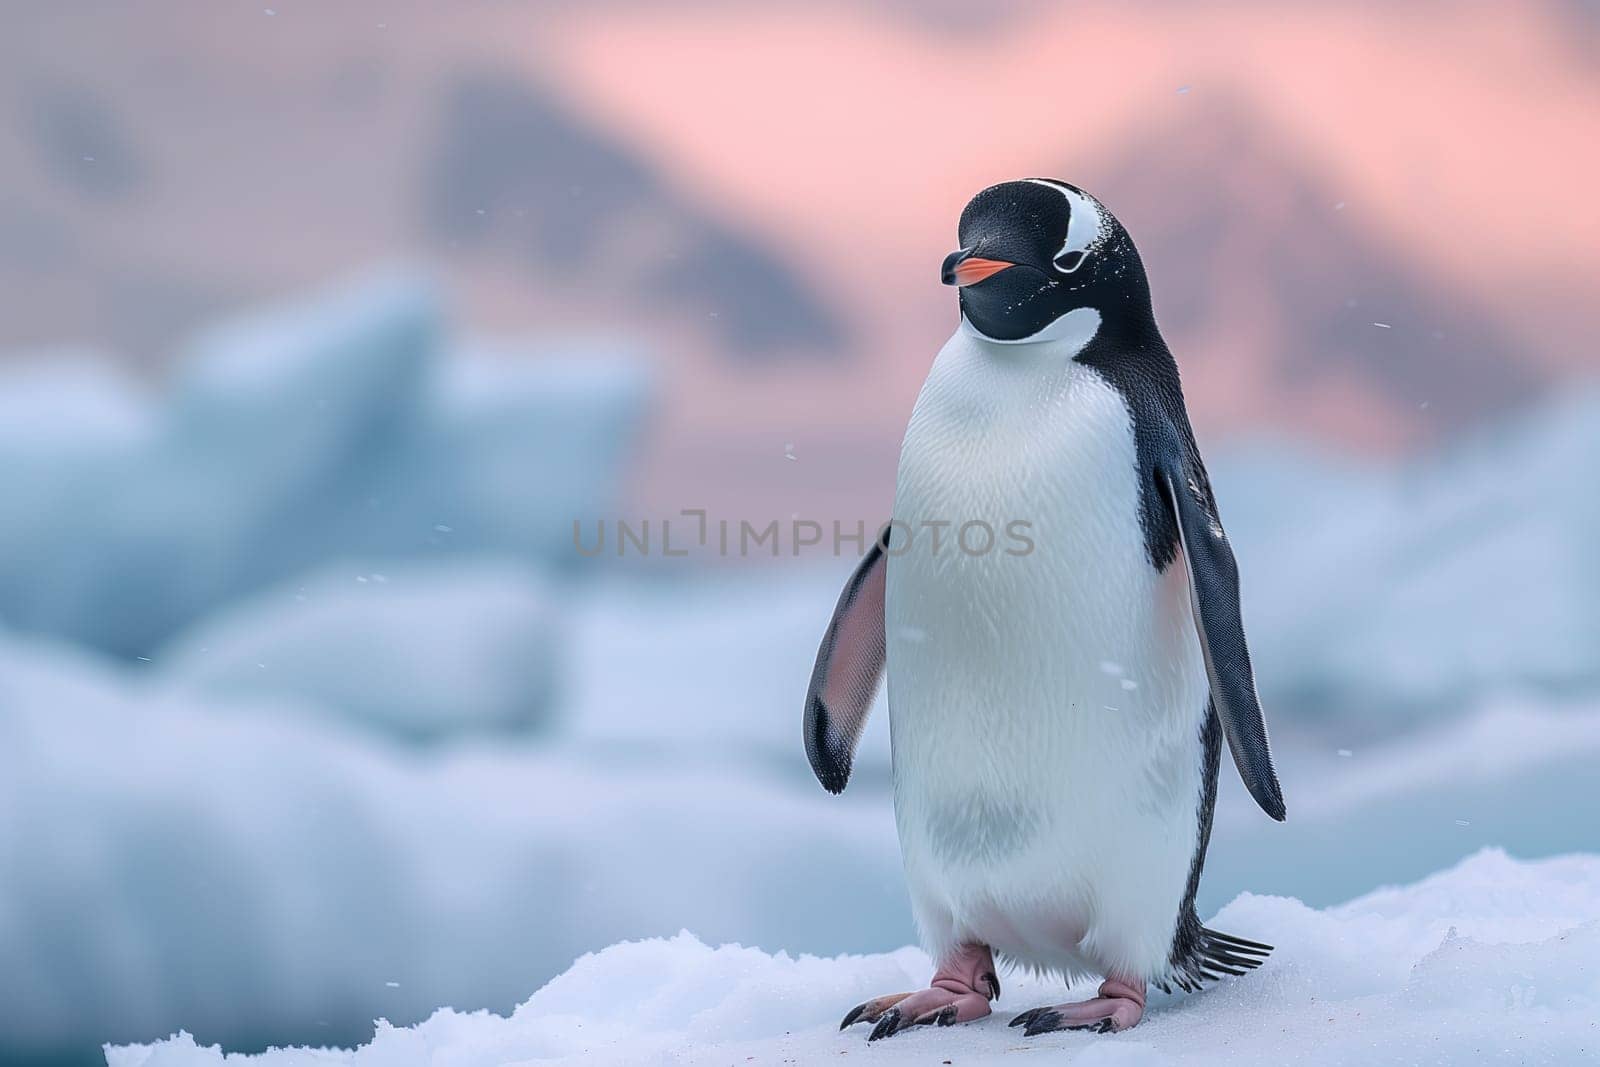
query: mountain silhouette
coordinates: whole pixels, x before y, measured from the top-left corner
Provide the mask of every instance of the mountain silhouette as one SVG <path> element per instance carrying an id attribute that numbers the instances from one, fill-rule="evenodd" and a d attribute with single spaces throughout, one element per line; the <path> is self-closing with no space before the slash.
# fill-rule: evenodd
<path id="1" fill-rule="evenodd" d="M 617 293 L 633 303 L 691 311 L 697 319 L 710 319 L 730 355 L 756 357 L 782 350 L 827 354 L 843 344 L 843 325 L 775 251 L 697 205 L 670 186 L 644 157 L 567 112 L 554 97 L 520 76 L 476 71 L 455 80 L 424 168 L 421 216 L 429 236 L 459 248 L 505 252 L 531 280 Z"/>
<path id="2" fill-rule="evenodd" d="M 1533 362 L 1519 359 L 1499 322 L 1459 294 L 1439 287 L 1410 250 L 1396 243 L 1387 228 L 1363 217 L 1360 204 L 1348 204 L 1259 112 L 1239 99 L 1223 97 L 1197 103 L 1182 126 L 1148 130 L 1084 179 L 1133 232 L 1151 279 L 1159 322 L 1180 358 L 1204 375 L 1207 360 L 1255 357 L 1253 372 L 1282 387 L 1313 388 L 1326 380 L 1355 381 L 1396 414 L 1448 432 L 1528 399 L 1542 384 Z"/>

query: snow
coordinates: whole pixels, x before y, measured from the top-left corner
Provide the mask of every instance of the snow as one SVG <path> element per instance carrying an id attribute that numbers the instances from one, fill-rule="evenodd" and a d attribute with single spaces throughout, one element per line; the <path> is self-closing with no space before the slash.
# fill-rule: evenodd
<path id="1" fill-rule="evenodd" d="M 972 1025 L 908 1032 L 868 1048 L 861 1027 L 840 1034 L 836 1022 L 848 1007 L 876 994 L 921 986 L 930 972 L 929 961 L 915 948 L 872 956 L 794 957 L 730 944 L 714 948 L 691 935 L 619 944 L 582 958 L 507 1016 L 444 1010 L 412 1028 L 379 1024 L 371 1042 L 351 1051 L 278 1050 L 228 1061 L 270 1067 L 339 1063 L 364 1067 L 424 1063 L 452 1067 L 515 1063 L 686 1064 L 851 1062 L 840 1057 L 868 1057 L 872 1063 L 1077 1062 L 1087 1064 L 1410 1064 L 1418 1062 L 1589 1063 L 1600 1050 L 1600 856 L 1571 856 L 1524 863 L 1491 848 L 1410 887 L 1386 889 L 1319 912 L 1289 898 L 1243 895 L 1224 908 L 1214 924 L 1273 942 L 1278 950 L 1260 970 L 1193 996 L 1155 997 L 1142 1025 L 1122 1035 L 1051 1034 L 1027 1040 L 1004 1024 L 1017 1011 L 1065 998 L 1055 983 L 1022 974 L 1008 975 L 994 1015 Z M 206 1067 L 223 1063 L 221 1051 L 182 1034 L 153 1045 L 108 1048 L 109 1067 Z"/>

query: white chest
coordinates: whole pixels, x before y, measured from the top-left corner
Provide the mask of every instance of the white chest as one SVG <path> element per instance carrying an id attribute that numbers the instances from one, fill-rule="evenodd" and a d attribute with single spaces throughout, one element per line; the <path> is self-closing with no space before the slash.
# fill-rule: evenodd
<path id="1" fill-rule="evenodd" d="M 1018 713 L 986 707 L 1004 696 L 1028 704 L 1100 701 L 1078 712 L 1144 708 L 1161 695 L 1166 666 L 1189 649 L 1186 592 L 1179 574 L 1157 575 L 1148 561 L 1139 515 L 1139 479 L 1131 419 L 1121 395 L 1094 370 L 1073 360 L 1071 346 L 991 346 L 958 332 L 937 358 L 911 417 L 901 454 L 894 514 L 911 539 L 889 560 L 887 610 L 891 702 L 907 715 L 922 715 L 912 704 L 953 710 L 960 703 L 978 703 L 960 716 L 980 733 L 1015 722 Z"/>
<path id="2" fill-rule="evenodd" d="M 1082 933 L 1093 928 L 1107 893 L 1132 901 L 1122 882 L 1140 883 L 1142 926 L 1174 917 L 1192 851 L 1199 781 L 1198 730 L 1205 710 L 1206 682 L 1181 565 L 1158 575 L 1148 561 L 1141 528 L 1137 458 L 1130 416 L 1121 395 L 1093 369 L 1073 361 L 1074 344 L 996 346 L 958 332 L 938 356 L 909 422 L 898 474 L 894 519 L 912 531 L 911 545 L 887 563 L 886 629 L 897 817 L 919 919 L 948 911 L 956 925 L 1003 943 L 1007 931 L 1036 927 L 1017 913 L 1050 896 L 1051 921 Z M 1124 845 L 1120 869 L 1095 858 L 1110 827 Z M 981 527 L 970 527 L 964 544 L 956 533 L 974 522 L 997 531 L 993 549 L 980 553 Z M 930 531 L 945 522 L 944 535 L 936 550 Z"/>

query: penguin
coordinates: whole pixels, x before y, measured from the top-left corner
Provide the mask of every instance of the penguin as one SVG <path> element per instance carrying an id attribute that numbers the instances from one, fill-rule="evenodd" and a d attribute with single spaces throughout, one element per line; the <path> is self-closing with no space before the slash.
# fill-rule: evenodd
<path id="1" fill-rule="evenodd" d="M 1142 1019 L 1148 988 L 1187 990 L 1258 967 L 1272 946 L 1204 927 L 1194 906 L 1210 836 L 1223 740 L 1252 798 L 1275 821 L 1286 816 L 1241 620 L 1238 570 L 1188 418 L 1177 366 L 1156 325 L 1145 268 L 1126 229 L 1097 198 L 1061 180 L 1030 178 L 987 187 L 966 205 L 940 280 L 958 289 L 959 325 L 933 362 L 903 436 L 891 521 L 857 564 L 826 628 L 805 699 L 804 735 L 810 765 L 827 791 L 841 792 L 880 680 L 887 675 L 895 817 L 915 922 L 936 969 L 928 988 L 874 998 L 851 1009 L 840 1028 L 870 1022 L 869 1040 L 986 1017 L 1001 991 L 995 960 L 1065 980 L 1102 977 L 1096 998 L 1035 1008 L 1010 1020 L 1029 1036 L 1060 1030 L 1125 1031 Z"/>

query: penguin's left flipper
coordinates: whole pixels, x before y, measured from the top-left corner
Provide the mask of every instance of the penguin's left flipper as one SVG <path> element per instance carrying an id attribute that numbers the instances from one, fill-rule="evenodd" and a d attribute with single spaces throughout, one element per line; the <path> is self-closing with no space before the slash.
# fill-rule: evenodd
<path id="1" fill-rule="evenodd" d="M 1176 523 L 1190 582 L 1191 605 L 1207 669 L 1212 696 L 1239 774 L 1251 795 L 1270 817 L 1282 822 L 1287 812 L 1271 756 L 1263 711 L 1258 698 L 1241 618 L 1238 570 L 1229 542 L 1218 518 L 1203 468 L 1196 474 L 1188 473 L 1180 462 L 1164 463 L 1158 472 Z"/>
<path id="2" fill-rule="evenodd" d="M 848 781 L 855 748 L 864 727 L 883 672 L 886 653 L 885 626 L 886 557 L 881 542 L 875 541 L 846 583 L 820 647 L 806 697 L 804 717 L 804 736 L 808 759 L 819 781 L 830 793 L 841 793 Z"/>

